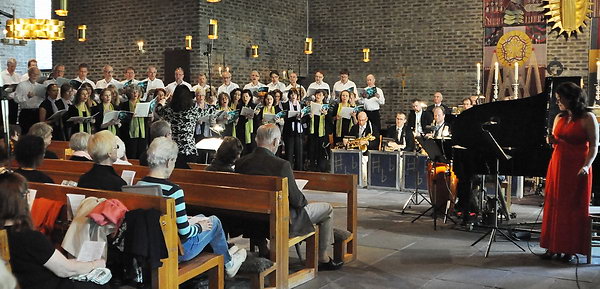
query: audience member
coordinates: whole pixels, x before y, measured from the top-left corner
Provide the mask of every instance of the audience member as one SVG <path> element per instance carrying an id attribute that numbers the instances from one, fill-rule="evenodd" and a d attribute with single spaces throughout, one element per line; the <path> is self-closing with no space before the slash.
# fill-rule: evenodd
<path id="1" fill-rule="evenodd" d="M 69 142 L 69 146 L 73 153 L 69 160 L 78 161 L 93 161 L 87 150 L 87 146 L 89 139 L 91 135 L 87 133 L 83 132 L 78 132 L 80 133 L 73 134 Z"/>
<path id="2" fill-rule="evenodd" d="M 88 151 L 94 162 L 92 169 L 81 176 L 78 182 L 79 187 L 98 189 L 106 190 L 121 191 L 121 187 L 127 183 L 117 174 L 112 165 L 117 159 L 117 153 L 118 147 L 116 137 L 109 131 L 103 130 L 91 136 L 88 142 Z"/>
<path id="3" fill-rule="evenodd" d="M 40 137 L 44 140 L 45 146 L 45 151 L 44 158 L 49 159 L 60 159 L 54 152 L 47 150 L 48 147 L 51 143 L 53 135 L 53 130 L 51 126 L 43 122 L 39 122 L 31 126 L 28 135 L 34 135 Z"/>
<path id="4" fill-rule="evenodd" d="M 230 136 L 226 136 L 216 152 L 215 156 L 210 165 L 206 167 L 205 171 L 215 171 L 230 172 L 234 172 L 233 166 L 236 160 L 239 159 L 243 150 L 243 146 L 238 138 Z"/>
<path id="5" fill-rule="evenodd" d="M 52 179 L 44 173 L 35 169 L 42 163 L 44 155 L 45 147 L 44 140 L 38 136 L 30 135 L 22 136 L 17 143 L 15 149 L 15 156 L 20 168 L 14 171 L 24 176 L 29 182 L 48 183 L 55 183 Z"/>

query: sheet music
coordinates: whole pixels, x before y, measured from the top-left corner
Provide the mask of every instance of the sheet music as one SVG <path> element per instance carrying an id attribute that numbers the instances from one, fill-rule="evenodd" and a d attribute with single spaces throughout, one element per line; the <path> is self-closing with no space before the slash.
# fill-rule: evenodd
<path id="1" fill-rule="evenodd" d="M 241 115 L 247 118 L 249 118 L 253 117 L 254 113 L 254 109 L 253 109 L 249 107 L 242 107 L 240 114 Z"/>
<path id="2" fill-rule="evenodd" d="M 119 116 L 120 111 L 111 111 L 107 112 L 104 112 L 103 118 L 102 125 L 104 125 L 110 122 L 110 121 L 117 120 Z"/>
<path id="3" fill-rule="evenodd" d="M 275 120 L 276 115 L 274 114 L 263 113 L 263 120 L 267 122 L 274 122 Z"/>
<path id="4" fill-rule="evenodd" d="M 322 104 L 318 104 L 318 103 L 311 102 L 311 113 L 315 115 L 321 115 Z"/>
<path id="5" fill-rule="evenodd" d="M 47 121 L 53 122 L 61 119 L 64 114 L 69 110 L 67 109 L 63 109 L 58 111 L 48 118 L 47 117 Z"/>
<path id="6" fill-rule="evenodd" d="M 150 113 L 151 102 L 143 102 L 145 103 L 140 102 L 138 103 L 137 103 L 135 108 L 134 117 L 148 117 Z"/>
<path id="7" fill-rule="evenodd" d="M 134 178 L 136 173 L 135 171 L 127 170 L 123 170 L 122 173 L 121 177 L 127 184 L 127 185 L 131 186 L 133 183 Z"/>
<path id="8" fill-rule="evenodd" d="M 288 111 L 287 117 L 290 118 L 297 117 L 295 116 L 300 115 L 301 112 L 299 111 Z"/>
<path id="9" fill-rule="evenodd" d="M 340 114 L 344 119 L 351 119 L 351 115 L 354 111 L 354 108 L 352 107 L 342 107 Z"/>
<path id="10" fill-rule="evenodd" d="M 82 262 L 89 262 L 94 261 L 100 259 L 104 251 L 105 243 L 107 242 L 99 241 L 84 241 L 82 246 L 77 257 L 77 261 Z"/>
<path id="11" fill-rule="evenodd" d="M 300 189 L 302 192 L 304 188 L 309 181 L 305 179 L 295 179 L 296 184 L 299 190 Z"/>
<path id="12" fill-rule="evenodd" d="M 37 190 L 32 189 L 28 189 L 27 200 L 29 208 L 30 212 L 31 211 L 35 198 L 37 191 Z"/>
<path id="13" fill-rule="evenodd" d="M 85 195 L 79 194 L 66 194 L 67 198 L 67 204 L 70 209 L 71 216 L 73 217 L 75 216 L 80 205 L 86 197 Z"/>

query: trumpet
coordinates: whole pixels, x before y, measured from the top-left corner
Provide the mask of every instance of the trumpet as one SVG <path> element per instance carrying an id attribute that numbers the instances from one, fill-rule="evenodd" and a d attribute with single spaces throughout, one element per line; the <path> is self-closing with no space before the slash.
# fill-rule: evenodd
<path id="1" fill-rule="evenodd" d="M 346 147 L 349 149 L 352 148 L 358 148 L 362 151 L 366 151 L 368 148 L 366 144 L 363 144 L 364 141 L 371 141 L 375 140 L 375 138 L 372 134 L 368 134 L 367 136 L 359 138 L 357 138 L 353 140 L 348 142 Z"/>

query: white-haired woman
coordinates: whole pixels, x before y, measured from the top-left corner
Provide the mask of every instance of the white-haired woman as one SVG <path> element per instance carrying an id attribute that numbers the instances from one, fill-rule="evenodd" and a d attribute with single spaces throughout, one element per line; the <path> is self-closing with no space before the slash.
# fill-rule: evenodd
<path id="1" fill-rule="evenodd" d="M 138 182 L 137 185 L 158 185 L 161 187 L 163 196 L 175 199 L 178 231 L 184 250 L 184 254 L 178 258 L 180 262 L 187 261 L 192 259 L 202 252 L 206 245 L 210 244 L 216 254 L 223 254 L 225 261 L 225 270 L 228 276 L 233 278 L 246 257 L 246 253 L 245 249 L 239 249 L 235 246 L 228 250 L 227 241 L 220 220 L 215 216 L 211 216 L 207 218 L 202 215 L 189 218 L 186 211 L 186 205 L 184 199 L 184 191 L 177 185 L 168 180 L 174 168 L 178 153 L 178 146 L 174 141 L 166 137 L 157 137 L 152 142 L 147 151 L 147 160 L 150 169 L 148 175 Z"/>
<path id="2" fill-rule="evenodd" d="M 91 135 L 85 132 L 79 132 L 72 135 L 69 142 L 69 146 L 73 153 L 69 160 L 78 161 L 92 161 L 91 157 L 87 151 L 87 144 L 89 139 Z"/>
<path id="3" fill-rule="evenodd" d="M 88 152 L 95 163 L 91 170 L 81 176 L 78 182 L 78 187 L 106 190 L 121 191 L 121 187 L 127 184 L 115 171 L 112 165 L 117 159 L 117 151 L 119 148 L 116 137 L 109 130 L 103 130 L 91 136 L 88 142 Z"/>

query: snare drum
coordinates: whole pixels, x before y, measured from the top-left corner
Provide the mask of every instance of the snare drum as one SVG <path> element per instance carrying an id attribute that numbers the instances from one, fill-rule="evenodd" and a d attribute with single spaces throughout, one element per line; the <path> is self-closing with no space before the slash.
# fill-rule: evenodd
<path id="1" fill-rule="evenodd" d="M 442 213 L 446 208 L 450 200 L 448 209 L 452 209 L 456 201 L 457 183 L 458 179 L 454 173 L 451 165 L 446 163 L 436 162 L 435 163 L 430 161 L 427 166 L 427 177 L 430 199 L 432 204 L 438 211 L 442 210 Z"/>

